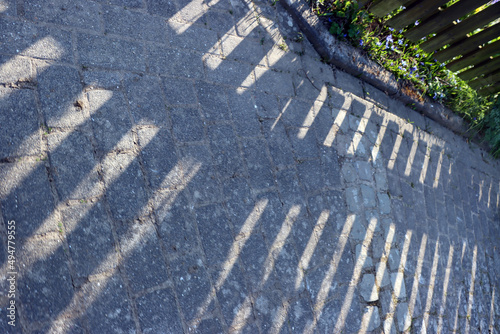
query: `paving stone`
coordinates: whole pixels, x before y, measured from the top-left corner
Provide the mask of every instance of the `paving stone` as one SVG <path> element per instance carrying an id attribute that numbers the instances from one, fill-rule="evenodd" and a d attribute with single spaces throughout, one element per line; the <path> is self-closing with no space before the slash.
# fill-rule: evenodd
<path id="1" fill-rule="evenodd" d="M 155 211 L 157 215 L 159 228 L 159 235 L 164 245 L 168 254 L 184 255 L 199 247 L 196 235 L 194 221 L 194 214 L 188 204 L 184 194 L 177 194 L 174 190 L 158 192 L 152 202 Z"/>
<path id="2" fill-rule="evenodd" d="M 83 75 L 83 81 L 86 88 L 97 89 L 116 90 L 120 88 L 122 78 L 122 74 L 117 72 L 102 70 L 95 70 L 86 68 L 82 71 Z M 106 92 L 104 96 L 108 98 L 110 94 Z"/>
<path id="3" fill-rule="evenodd" d="M 85 203 L 81 205 L 72 206 L 61 212 L 64 229 L 67 234 L 67 240 L 71 256 L 76 273 L 80 277 L 87 277 L 94 274 L 98 274 L 112 269 L 116 267 L 118 263 L 117 255 L 113 246 L 113 240 L 110 221 L 106 214 L 104 204 L 100 202 L 95 204 Z"/>
<path id="4" fill-rule="evenodd" d="M 358 213 L 361 211 L 361 201 L 359 189 L 352 187 L 354 188 L 350 188 L 346 189 L 346 200 L 348 207 L 351 212 Z"/>
<path id="5" fill-rule="evenodd" d="M 411 326 L 412 322 L 411 317 L 408 311 L 408 304 L 406 303 L 400 303 L 396 308 L 396 315 L 398 322 L 398 329 L 401 331 L 405 331 Z"/>
<path id="6" fill-rule="evenodd" d="M 399 273 L 392 273 L 391 276 L 391 281 L 394 292 L 395 297 L 399 299 L 403 299 L 406 298 L 406 292 L 405 283 L 403 278 L 404 278 L 402 273 L 398 272 Z"/>
<path id="7" fill-rule="evenodd" d="M 230 178 L 223 183 L 223 192 L 225 196 L 225 206 L 227 210 L 229 218 L 230 219 L 235 230 L 235 233 L 248 232 L 249 227 L 245 224 L 251 213 L 254 209 L 257 210 L 257 214 L 260 216 L 267 206 L 267 200 L 263 199 L 255 202 L 251 195 L 251 190 L 246 179 L 244 178 Z M 250 225 L 255 227 L 252 229 L 256 229 L 255 225 Z"/>
<path id="8" fill-rule="evenodd" d="M 350 231 L 349 238 L 350 238 L 355 241 L 362 241 L 365 239 L 367 232 L 366 228 L 363 224 L 361 220 L 362 220 L 362 218 L 354 215 L 350 215 L 347 220 L 354 220 L 352 224 L 352 227 Z"/>
<path id="9" fill-rule="evenodd" d="M 378 193 L 377 195 L 379 206 L 379 210 L 381 214 L 390 214 L 391 212 L 391 201 L 389 196 L 385 193 Z"/>
<path id="10" fill-rule="evenodd" d="M 92 67 L 101 67 L 116 70 L 145 71 L 145 67 L 142 44 L 113 38 L 104 38 L 100 36 L 94 35 L 79 34 L 77 37 L 77 46 L 80 63 L 85 66 Z"/>
<path id="11" fill-rule="evenodd" d="M 299 54 L 302 50 L 295 51 L 290 47 L 284 48 L 280 45 L 268 43 L 265 43 L 265 48 L 268 65 L 273 69 L 281 71 L 294 72 L 299 71 L 302 67 L 301 59 Z M 311 99 L 312 94 L 309 92 L 315 92 L 317 97 L 318 92 L 307 79 L 295 75 L 293 77 L 295 82 L 295 86 L 297 90 L 297 95 L 301 97 Z M 298 84 L 296 80 L 301 80 Z"/>
<path id="12" fill-rule="evenodd" d="M 254 309 L 259 321 L 262 332 L 269 332 L 275 325 L 277 321 L 283 320 L 276 317 L 284 316 L 278 313 L 282 306 L 283 302 L 283 298 L 279 292 L 276 285 L 274 288 L 264 292 L 255 297 Z M 283 323 L 286 323 L 286 319 L 284 319 Z"/>
<path id="13" fill-rule="evenodd" d="M 214 306 L 213 299 L 209 297 L 212 295 L 211 291 L 211 287 L 208 275 L 202 261 L 198 255 L 194 254 L 189 256 L 182 257 L 175 260 L 170 263 L 171 270 L 181 309 L 186 320 L 189 321 L 200 315 L 200 312 L 207 313 L 213 310 Z"/>
<path id="14" fill-rule="evenodd" d="M 378 262 L 375 268 L 375 269 L 377 285 L 381 288 L 383 288 L 390 284 L 389 271 L 386 265 L 386 263 L 382 262 Z"/>
<path id="15" fill-rule="evenodd" d="M 268 93 L 264 92 L 264 93 L 255 94 L 254 99 L 255 97 L 257 116 L 264 118 L 275 118 L 279 116 L 280 112 L 280 106 L 278 97 L 272 93 Z"/>
<path id="16" fill-rule="evenodd" d="M 105 158 L 102 164 L 104 179 L 106 188 L 106 197 L 108 201 L 114 218 L 121 220 L 129 220 L 138 217 L 143 216 L 146 210 L 147 196 L 145 189 L 145 182 L 138 162 L 134 155 L 128 154 L 111 154 Z"/>
<path id="17" fill-rule="evenodd" d="M 231 255 L 230 251 L 234 240 L 228 224 L 228 220 L 221 205 L 210 205 L 196 209 L 196 218 L 198 229 L 200 232 L 202 244 L 205 252 L 208 267 L 223 268 L 225 263 Z"/>
<path id="18" fill-rule="evenodd" d="M 392 271 L 397 271 L 400 265 L 401 259 L 400 260 L 400 255 L 398 250 L 394 248 L 393 247 L 389 253 L 388 260 L 388 262 L 389 266 Z"/>
<path id="19" fill-rule="evenodd" d="M 58 330 L 62 330 L 68 333 L 83 334 L 86 330 L 86 326 L 84 321 L 80 318 L 72 318 L 65 321 L 57 320 L 53 322 L 46 322 L 40 325 L 34 330 L 33 329 L 33 333 L 42 333 L 47 332 L 51 330 L 51 328 L 57 327 Z M 14 330 L 14 334 L 18 332 Z M 10 329 L 13 327 L 9 325 Z M 9 331 L 10 334 L 13 331 Z"/>
<path id="20" fill-rule="evenodd" d="M 361 188 L 361 192 L 363 197 L 363 203 L 365 207 L 365 208 L 374 207 L 376 206 L 376 202 L 375 193 L 372 187 L 368 186 L 362 184 L 360 188 Z"/>
<path id="21" fill-rule="evenodd" d="M 248 88 L 255 86 L 255 77 L 253 73 L 253 66 L 249 64 L 236 61 L 223 59 L 219 56 L 207 56 L 204 60 L 206 71 L 206 76 L 208 80 L 221 84 Z"/>
<path id="22" fill-rule="evenodd" d="M 50 23 L 99 31 L 101 27 L 99 15 L 100 6 L 93 2 L 85 0 L 70 1 L 64 0 L 59 0 L 55 3 L 45 0 L 35 3 L 27 2 L 23 7 L 25 17 L 33 22 L 38 20 Z"/>
<path id="23" fill-rule="evenodd" d="M 290 97 L 294 96 L 294 91 L 292 83 L 292 78 L 290 74 L 286 73 L 276 72 L 270 69 L 255 67 L 256 83 L 256 87 L 268 93 L 275 94 L 279 96 Z"/>
<path id="24" fill-rule="evenodd" d="M 367 247 L 361 244 L 357 244 L 355 249 L 356 253 L 356 263 L 361 263 L 362 269 L 365 269 L 370 268 L 373 266 L 373 262 L 372 258 L 368 255 L 368 251 Z"/>
<path id="25" fill-rule="evenodd" d="M 205 132 L 204 123 L 201 118 L 200 113 L 198 109 L 188 107 L 184 108 L 180 107 L 170 109 L 171 120 L 172 120 L 173 133 L 175 137 L 178 141 L 185 142 L 202 141 L 205 137 Z"/>
<path id="26" fill-rule="evenodd" d="M 173 16 L 177 13 L 177 9 L 176 2 L 172 0 L 163 1 L 151 0 L 146 0 L 147 9 L 149 14 L 157 15 L 161 16 L 165 18 L 169 18 Z"/>
<path id="27" fill-rule="evenodd" d="M 163 284 L 167 280 L 166 269 L 155 227 L 152 223 L 148 222 L 143 224 L 133 223 L 120 223 L 117 229 L 120 245 L 120 249 L 131 290 L 135 293 Z"/>
<path id="28" fill-rule="evenodd" d="M 203 63 L 201 58 L 201 54 L 189 51 L 172 49 L 157 45 L 148 45 L 146 52 L 146 60 L 149 66 L 149 72 L 157 74 L 171 76 L 179 76 L 188 78 L 201 79 L 204 77 Z"/>
<path id="29" fill-rule="evenodd" d="M 39 155 L 41 152 L 39 133 L 38 119 L 34 93 L 30 90 L 16 90 L 0 87 L 0 109 L 8 112 L 0 113 L 0 122 L 5 125 L 0 130 L 0 159 L 2 159 L 19 156 L 32 155 Z"/>
<path id="30" fill-rule="evenodd" d="M 281 201 L 297 204 L 300 203 L 305 205 L 304 198 L 304 193 L 300 184 L 299 179 L 295 170 L 291 169 L 287 169 L 276 172 L 276 181 L 278 186 L 278 190 L 280 194 Z"/>
<path id="31" fill-rule="evenodd" d="M 89 111 L 91 115 L 92 126 L 98 149 L 100 155 L 105 154 L 113 150 L 131 150 L 134 144 L 132 130 L 132 125 L 125 100 L 124 94 L 117 92 L 113 93 L 109 91 L 99 90 L 94 90 L 87 93 L 87 98 L 89 102 Z"/>
<path id="32" fill-rule="evenodd" d="M 360 284 L 360 291 L 361 295 L 366 302 L 373 302 L 378 300 L 379 299 L 377 286 L 375 284 L 375 276 L 372 274 L 364 274 L 362 280 Z"/>
<path id="33" fill-rule="evenodd" d="M 375 306 L 367 306 L 364 311 L 362 325 L 362 327 L 366 328 L 367 331 L 372 331 L 378 328 L 381 324 L 379 312 L 379 308 Z"/>
<path id="34" fill-rule="evenodd" d="M 173 18 L 179 21 L 185 21 L 191 23 L 206 24 L 206 21 L 204 15 L 208 8 L 203 1 L 186 1 L 178 0 L 178 8 L 183 8 L 175 14 Z M 188 10 L 184 9 L 187 6 Z"/>
<path id="35" fill-rule="evenodd" d="M 135 124 L 146 125 L 154 125 L 158 126 L 167 124 L 167 117 L 165 101 L 163 100 L 160 86 L 160 82 L 158 78 L 152 76 L 132 75 L 128 75 L 124 81 L 125 88 L 132 116 L 134 120 Z"/>
<path id="36" fill-rule="evenodd" d="M 363 96 L 363 93 L 361 81 L 358 79 L 353 77 L 342 71 L 335 71 L 334 73 L 335 79 L 333 85 L 334 86 L 348 92 L 350 92 L 359 97 Z"/>
<path id="37" fill-rule="evenodd" d="M 188 187 L 191 193 L 190 198 L 193 203 L 208 203 L 220 202 L 222 198 L 215 170 L 212 165 L 211 153 L 206 145 L 189 145 L 182 147 L 182 158 L 183 164 L 189 173 L 186 181 L 188 181 Z"/>
<path id="38" fill-rule="evenodd" d="M 275 274 L 266 275 L 266 264 L 271 259 L 263 237 L 260 233 L 254 233 L 247 238 L 241 250 L 240 257 L 243 264 L 244 274 L 246 277 L 251 291 L 258 292 L 262 290 L 271 283 L 275 277 Z"/>
<path id="39" fill-rule="evenodd" d="M 97 196 L 100 192 L 100 185 L 96 166 L 96 162 L 93 157 L 91 144 L 87 137 L 81 133 L 77 132 L 72 132 L 68 135 L 65 133 L 57 133 L 53 134 L 48 137 L 48 147 L 52 151 L 50 155 L 53 166 L 53 174 L 57 188 L 63 200 L 70 199 L 79 199 Z"/>
<path id="40" fill-rule="evenodd" d="M 288 139 L 285 129 L 282 122 L 276 122 L 273 120 L 263 120 L 261 122 L 263 130 L 264 135 L 267 140 L 270 152 L 273 162 L 275 166 L 286 166 L 293 165 L 294 161 L 291 143 Z"/>
<path id="41" fill-rule="evenodd" d="M 0 64 L 2 64 L 2 68 L 0 70 L 0 83 L 6 84 L 10 83 L 23 82 L 29 82 L 33 80 L 32 76 L 31 63 L 29 59 L 25 57 L 18 56 L 14 56 L 0 55 Z"/>
<path id="42" fill-rule="evenodd" d="M 206 19 L 210 28 L 216 31 L 222 36 L 228 33 L 236 34 L 235 30 L 235 26 L 233 18 L 234 16 L 231 9 L 223 10 L 211 9 L 205 13 Z"/>
<path id="43" fill-rule="evenodd" d="M 311 326 L 314 316 L 310 304 L 307 299 L 303 297 L 290 303 L 290 311 L 288 315 L 288 319 L 290 328 L 292 333 L 298 331 L 302 332 Z"/>
<path id="44" fill-rule="evenodd" d="M 313 103 L 309 102 L 305 102 L 300 100 L 284 98 L 280 99 L 282 108 L 281 113 L 281 118 L 286 127 L 303 127 L 310 128 L 310 120 L 307 118 L 315 118 L 316 112 Z"/>
<path id="45" fill-rule="evenodd" d="M 288 128 L 287 131 L 290 141 L 292 145 L 295 157 L 299 160 L 307 159 L 311 159 L 319 157 L 320 153 L 314 133 L 314 129 L 310 128 L 298 128 L 300 129 L 292 128 Z M 307 131 L 306 137 L 302 137 L 302 134 Z"/>
<path id="46" fill-rule="evenodd" d="M 9 16 L 14 15 L 15 17 L 16 7 L 15 2 L 11 0 L 7 0 L 0 4 L 0 13 L 4 14 L 2 15 L 7 15 Z"/>
<path id="47" fill-rule="evenodd" d="M 220 54 L 219 43 L 218 37 L 216 32 L 201 26 L 193 25 L 170 20 L 168 23 L 169 28 L 173 30 L 168 37 L 170 46 L 173 47 L 198 51 L 202 53 Z M 203 17 L 199 19 L 205 18 Z"/>
<path id="48" fill-rule="evenodd" d="M 346 182 L 351 183 L 356 182 L 357 178 L 356 177 L 357 174 L 355 168 L 353 164 L 348 162 L 344 162 L 342 166 L 342 173 L 343 177 Z"/>
<path id="49" fill-rule="evenodd" d="M 356 168 L 358 175 L 361 180 L 372 181 L 373 179 L 373 173 L 370 164 L 367 162 L 361 161 L 357 161 L 356 164 Z"/>
<path id="50" fill-rule="evenodd" d="M 257 117 L 255 103 L 250 91 L 240 89 L 235 91 L 229 91 L 228 94 L 229 105 L 231 110 L 232 117 L 237 135 L 244 137 L 255 137 L 260 135 L 260 124 Z"/>
<path id="51" fill-rule="evenodd" d="M 127 332 L 134 332 L 136 329 L 124 282 L 118 274 L 115 274 L 111 277 L 87 283 L 82 287 L 82 302 L 85 308 L 85 314 L 89 322 L 89 326 L 92 330 L 112 333 Z"/>
<path id="52" fill-rule="evenodd" d="M 394 319 L 391 317 L 389 317 L 385 319 L 383 323 L 383 333 L 386 334 L 397 334 L 396 330 L 396 326 L 394 323 Z"/>
<path id="53" fill-rule="evenodd" d="M 227 35 L 222 40 L 222 52 L 224 56 L 230 59 L 247 62 L 254 65 L 259 64 L 265 57 L 264 49 L 260 42 L 251 38 L 243 38 L 235 36 Z"/>
<path id="54" fill-rule="evenodd" d="M 213 273 L 212 278 L 214 282 L 217 282 L 218 286 L 216 293 L 221 309 L 223 315 L 227 323 L 231 323 L 235 320 L 235 316 L 239 311 L 244 312 L 245 305 L 245 301 L 248 301 L 249 295 L 247 288 L 244 282 L 244 278 L 239 265 L 235 264 L 227 275 L 223 272 L 219 272 Z"/>
<path id="55" fill-rule="evenodd" d="M 427 214 L 429 218 L 431 218 L 436 219 L 437 216 L 436 211 L 436 203 L 434 194 L 430 188 L 426 187 L 424 189 L 426 209 Z"/>
<path id="56" fill-rule="evenodd" d="M 196 83 L 195 87 L 197 92 L 199 103 L 201 104 L 202 112 L 203 116 L 208 120 L 230 120 L 230 111 L 227 100 L 227 96 L 225 92 L 225 89 L 219 86 L 200 81 Z"/>
<path id="57" fill-rule="evenodd" d="M 159 43 L 165 43 L 167 38 L 167 29 L 165 21 L 158 17 L 149 15 L 115 6 L 103 6 L 102 10 L 104 25 L 104 34 L 113 34 L 122 36 L 126 36 L 140 40 L 147 40 Z"/>
<path id="58" fill-rule="evenodd" d="M 200 333 L 217 332 L 221 332 L 223 331 L 222 326 L 220 322 L 217 318 L 212 318 L 210 319 L 203 319 L 196 327 L 196 333 Z"/>
<path id="59" fill-rule="evenodd" d="M 279 279 L 282 291 L 285 296 L 292 296 L 296 294 L 294 293 L 300 292 L 305 289 L 305 285 L 303 281 L 299 281 L 296 279 L 297 271 L 296 265 L 299 261 L 293 244 L 289 243 L 285 243 L 278 251 L 273 251 L 273 255 L 275 259 L 274 268 L 276 275 Z M 294 229 L 295 232 L 298 229 Z"/>
<path id="60" fill-rule="evenodd" d="M 321 164 L 322 170 L 324 174 L 325 186 L 333 188 L 341 188 L 341 183 L 340 170 L 339 157 L 336 150 L 332 148 L 320 147 L 320 154 Z"/>
<path id="61" fill-rule="evenodd" d="M 173 292 L 169 289 L 162 290 L 157 290 L 142 296 L 136 300 L 138 315 L 141 327 L 143 333 L 154 333 L 159 331 L 176 332 L 181 332 L 182 328 Z"/>
<path id="62" fill-rule="evenodd" d="M 313 103 L 316 110 L 316 115 L 312 115 L 315 119 L 309 118 L 307 125 L 313 128 L 316 135 L 316 138 L 319 145 L 328 148 L 325 143 L 328 143 L 332 135 L 331 132 L 335 130 L 336 125 L 332 116 L 331 106 L 321 101 Z M 326 89 L 323 90 L 326 91 Z"/>
<path id="63" fill-rule="evenodd" d="M 40 102 L 42 110 L 46 118 L 47 126 L 52 127 L 74 127 L 79 125 L 87 120 L 82 110 L 77 101 L 82 99 L 82 86 L 80 82 L 80 78 L 77 70 L 71 67 L 59 66 L 52 66 L 40 74 L 37 79 L 40 97 Z"/>
<path id="64" fill-rule="evenodd" d="M 339 299 L 333 300 L 326 304 L 321 313 L 317 328 L 321 332 L 336 332 L 335 328 L 338 328 L 347 332 L 358 332 L 361 324 L 361 312 L 360 308 L 356 302 L 351 302 L 351 307 L 343 309 L 344 299 L 342 298 L 337 298 Z M 345 318 L 344 322 L 340 321 Z"/>
<path id="65" fill-rule="evenodd" d="M 101 0 L 98 2 L 113 4 L 113 5 L 122 6 L 128 8 L 135 8 L 133 9 L 143 8 L 144 4 L 143 1 L 139 0 Z"/>
<path id="66" fill-rule="evenodd" d="M 244 158 L 246 158 L 246 162 L 250 179 L 250 184 L 255 188 L 266 188 L 274 185 L 274 178 L 271 172 L 271 164 L 269 159 L 265 150 L 265 143 L 261 140 L 242 140 Z"/>
<path id="67" fill-rule="evenodd" d="M 16 221 L 17 238 L 26 238 L 36 233 L 39 234 L 58 231 L 58 226 L 57 219 L 52 212 L 55 208 L 55 206 L 48 179 L 45 166 L 41 163 L 25 163 L 5 164 L 0 164 L 0 175 L 3 181 L 0 187 L 0 191 L 3 217 L 6 222 L 13 220 Z M 29 212 L 24 208 L 30 208 Z"/>
<path id="68" fill-rule="evenodd" d="M 18 274 L 16 283 L 20 300 L 23 310 L 24 315 L 29 322 L 46 321 L 56 317 L 61 312 L 75 308 L 71 301 L 75 294 L 62 243 L 59 239 L 45 239 L 17 245 L 16 249 Z M 42 308 L 46 312 L 39 312 Z M 47 254 L 41 257 L 40 254 Z"/>
<path id="69" fill-rule="evenodd" d="M 262 28 L 259 24 L 255 18 L 254 13 L 248 10 L 248 5 L 243 3 L 239 3 L 232 1 L 231 3 L 233 6 L 236 24 L 236 31 L 239 36 L 244 37 L 248 37 L 259 38 L 264 33 Z"/>
<path id="70" fill-rule="evenodd" d="M 371 244 L 373 257 L 376 259 L 380 259 L 381 257 L 385 255 L 385 248 L 386 246 L 384 237 L 383 237 L 379 235 L 375 235 L 372 239 Z"/>
<path id="71" fill-rule="evenodd" d="M 153 189 L 162 188 L 174 188 L 184 183 L 180 164 L 175 151 L 174 143 L 169 132 L 163 128 L 158 129 L 150 128 L 143 128 L 137 132 L 139 143 L 142 149 L 141 151 L 144 167 L 148 176 L 149 182 Z"/>
<path id="72" fill-rule="evenodd" d="M 325 183 L 321 169 L 320 161 L 316 159 L 314 160 L 310 160 L 302 161 L 297 164 L 298 175 L 302 185 L 307 192 L 317 191 L 323 188 Z"/>
<path id="73" fill-rule="evenodd" d="M 401 186 L 400 183 L 399 177 L 391 172 L 388 172 L 387 175 L 388 184 L 389 188 L 389 193 L 391 197 L 398 197 L 402 196 Z"/>
<path id="74" fill-rule="evenodd" d="M 346 292 L 347 286 L 352 278 L 352 273 L 354 269 L 354 265 L 349 250 L 344 249 L 343 253 L 334 253 L 329 263 L 307 272 L 305 278 L 306 287 L 314 303 L 318 303 L 320 299 L 323 300 L 340 299 Z"/>
<path id="75" fill-rule="evenodd" d="M 197 104 L 197 100 L 196 93 L 194 89 L 194 82 L 188 79 L 180 78 L 166 77 L 168 78 L 162 78 L 163 88 L 167 102 L 171 104 Z"/>

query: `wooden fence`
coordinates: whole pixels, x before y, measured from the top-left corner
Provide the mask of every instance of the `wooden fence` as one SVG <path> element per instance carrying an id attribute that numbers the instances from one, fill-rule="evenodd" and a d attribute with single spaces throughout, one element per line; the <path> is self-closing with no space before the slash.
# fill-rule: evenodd
<path id="1" fill-rule="evenodd" d="M 435 52 L 435 59 L 441 62 L 447 62 L 446 67 L 455 72 L 464 70 L 457 75 L 467 82 L 482 95 L 488 95 L 500 92 L 500 40 L 491 42 L 500 36 L 500 23 L 490 24 L 500 18 L 500 0 L 461 0 L 443 9 L 450 0 L 362 0 L 358 2 L 376 16 L 381 18 L 400 8 L 404 9 L 384 23 L 389 26 L 399 30 L 406 28 L 405 37 L 414 42 L 418 42 L 424 37 L 429 36 L 420 46 L 425 52 Z M 484 29 L 477 33 L 472 33 L 479 29 Z M 452 61 L 456 56 L 463 56 Z"/>

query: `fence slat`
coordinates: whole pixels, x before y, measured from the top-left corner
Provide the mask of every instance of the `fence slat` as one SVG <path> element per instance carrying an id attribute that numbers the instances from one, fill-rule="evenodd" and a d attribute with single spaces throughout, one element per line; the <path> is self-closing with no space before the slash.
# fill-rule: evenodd
<path id="1" fill-rule="evenodd" d="M 432 52 L 447 44 L 452 44 L 465 37 L 468 33 L 484 26 L 499 17 L 500 13 L 500 2 L 497 3 L 474 15 L 457 24 L 450 27 L 436 36 L 421 44 L 420 45 L 423 50 L 427 52 Z"/>
<path id="2" fill-rule="evenodd" d="M 432 33 L 439 33 L 439 31 L 445 28 L 454 21 L 485 4 L 491 0 L 462 0 L 446 9 L 445 10 L 434 15 L 414 28 L 406 32 L 405 37 L 414 42 L 416 42 L 422 38 Z"/>
<path id="3" fill-rule="evenodd" d="M 472 88 L 477 90 L 486 86 L 489 85 L 496 83 L 499 80 L 497 79 L 500 75 L 500 70 L 498 70 L 491 73 L 486 77 L 480 77 L 470 81 L 467 84 Z"/>
<path id="4" fill-rule="evenodd" d="M 500 69 L 500 57 L 497 57 L 492 60 L 489 60 L 478 65 L 461 73 L 457 75 L 465 81 L 468 81 L 483 74 L 486 76 L 495 71 L 496 70 Z"/>
<path id="5" fill-rule="evenodd" d="M 399 30 L 405 27 L 414 22 L 418 19 L 423 20 L 435 12 L 436 12 L 439 6 L 443 5 L 449 1 L 446 0 L 425 0 L 417 2 L 414 6 L 405 10 L 394 17 L 387 21 L 387 25 L 391 26 Z"/>
<path id="6" fill-rule="evenodd" d="M 369 2 L 371 1 L 369 0 L 358 0 L 359 9 L 360 8 L 366 7 L 364 6 Z"/>
<path id="7" fill-rule="evenodd" d="M 498 92 L 500 91 L 500 82 L 498 82 L 491 86 L 489 86 L 478 91 L 478 94 L 483 96 L 487 96 Z"/>
<path id="8" fill-rule="evenodd" d="M 473 52 L 467 55 L 448 64 L 447 65 L 448 69 L 455 72 L 468 66 L 472 65 L 476 65 L 480 63 L 485 60 L 486 60 L 500 52 L 500 41 L 497 41 Z"/>
<path id="9" fill-rule="evenodd" d="M 370 7 L 370 12 L 374 14 L 374 15 L 378 17 L 382 17 L 389 14 L 401 6 L 406 6 L 413 2 L 417 1 L 415 0 L 383 0 L 375 3 Z"/>
<path id="10" fill-rule="evenodd" d="M 500 24 L 496 24 L 470 37 L 467 37 L 455 43 L 451 46 L 444 50 L 440 51 L 435 54 L 435 57 L 438 61 L 443 62 L 456 56 L 462 54 L 466 54 L 473 51 L 480 46 L 499 36 L 500 36 Z"/>

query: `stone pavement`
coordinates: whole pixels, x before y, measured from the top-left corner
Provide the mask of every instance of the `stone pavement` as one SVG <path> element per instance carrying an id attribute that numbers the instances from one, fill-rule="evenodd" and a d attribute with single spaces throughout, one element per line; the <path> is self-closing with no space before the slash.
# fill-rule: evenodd
<path id="1" fill-rule="evenodd" d="M 500 166 L 481 150 L 359 80 L 322 63 L 280 4 L 243 0 L 0 0 L 0 333 L 365 333 L 484 333 L 500 331 L 500 218 Z"/>

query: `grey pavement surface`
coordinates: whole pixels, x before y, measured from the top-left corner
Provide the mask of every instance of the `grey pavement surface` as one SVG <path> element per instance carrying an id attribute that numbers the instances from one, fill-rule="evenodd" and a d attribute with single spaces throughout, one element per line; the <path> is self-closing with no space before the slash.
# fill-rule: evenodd
<path id="1" fill-rule="evenodd" d="M 500 329 L 500 164 L 476 147 L 363 82 L 323 63 L 280 4 L 242 0 L 32 0 L 0 0 L 0 333 L 499 333 Z"/>

